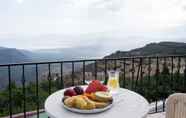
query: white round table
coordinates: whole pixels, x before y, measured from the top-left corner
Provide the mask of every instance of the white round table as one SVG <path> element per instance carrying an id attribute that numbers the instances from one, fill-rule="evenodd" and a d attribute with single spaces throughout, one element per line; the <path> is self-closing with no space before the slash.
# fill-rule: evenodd
<path id="1" fill-rule="evenodd" d="M 65 109 L 62 105 L 61 101 L 63 96 L 64 90 L 60 90 L 56 92 L 49 96 L 45 102 L 45 111 L 49 117 L 54 118 L 146 118 L 147 115 L 149 110 L 149 104 L 145 98 L 138 94 L 132 91 L 126 89 L 120 88 L 118 91 L 117 95 L 114 96 L 114 100 L 113 107 L 110 109 L 104 112 L 95 114 L 82 114 L 74 113 Z"/>

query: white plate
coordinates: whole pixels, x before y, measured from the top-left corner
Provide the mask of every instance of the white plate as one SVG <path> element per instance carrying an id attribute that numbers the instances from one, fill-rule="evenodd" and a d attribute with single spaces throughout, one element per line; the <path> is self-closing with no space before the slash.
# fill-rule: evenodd
<path id="1" fill-rule="evenodd" d="M 113 102 L 107 106 L 103 108 L 96 109 L 88 110 L 83 110 L 75 108 L 71 108 L 67 106 L 62 102 L 61 102 L 63 107 L 68 110 L 72 112 L 84 114 L 92 114 L 99 113 L 105 111 L 109 109 L 113 106 Z"/>
<path id="2" fill-rule="evenodd" d="M 75 108 L 71 108 L 67 106 L 63 103 L 63 101 L 62 99 L 62 103 L 61 101 L 63 107 L 68 110 L 72 112 L 84 114 L 93 114 L 102 112 L 107 110 L 111 108 L 112 107 L 115 100 L 114 101 L 114 96 L 113 99 L 112 103 L 107 106 L 103 108 L 88 110 L 83 110 Z M 84 90 L 84 92 L 87 86 L 81 86 Z M 75 87 L 71 87 L 69 88 L 73 88 Z M 67 87 L 66 89 L 68 89 Z"/>

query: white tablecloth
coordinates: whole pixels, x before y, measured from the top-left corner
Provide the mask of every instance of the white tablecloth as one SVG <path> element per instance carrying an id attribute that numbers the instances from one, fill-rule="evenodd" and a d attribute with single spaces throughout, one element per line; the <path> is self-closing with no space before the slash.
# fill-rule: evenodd
<path id="1" fill-rule="evenodd" d="M 136 93 L 129 90 L 120 88 L 117 95 L 114 96 L 114 104 L 112 108 L 104 112 L 96 114 L 82 114 L 74 113 L 69 111 L 64 108 L 63 107 L 61 103 L 63 95 L 64 90 L 61 90 L 56 92 L 49 96 L 45 102 L 45 110 L 49 117 L 54 118 L 146 118 L 147 115 L 149 110 L 149 104 L 145 98 Z"/>

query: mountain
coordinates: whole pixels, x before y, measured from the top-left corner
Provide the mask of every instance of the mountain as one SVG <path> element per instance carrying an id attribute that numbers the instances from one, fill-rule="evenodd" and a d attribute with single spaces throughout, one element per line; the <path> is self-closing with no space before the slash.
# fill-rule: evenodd
<path id="1" fill-rule="evenodd" d="M 26 55 L 19 50 L 14 48 L 8 48 L 0 47 L 0 64 L 15 63 L 21 63 L 31 61 L 31 59 Z"/>
<path id="2" fill-rule="evenodd" d="M 104 57 L 105 58 L 120 58 L 124 57 L 141 56 L 158 56 L 175 55 L 186 55 L 186 43 L 174 42 L 161 42 L 157 43 L 152 43 L 148 44 L 143 47 L 134 49 L 127 51 L 117 51 L 111 54 Z M 86 70 L 90 72 L 94 71 L 94 65 L 95 67 L 94 63 L 93 63 L 86 65 Z M 98 70 L 99 69 L 104 69 L 104 63 L 102 62 L 98 62 L 100 63 L 96 66 L 99 66 Z M 112 66 L 114 66 L 113 64 Z"/>
<path id="3" fill-rule="evenodd" d="M 36 50 L 30 51 L 26 50 L 22 50 L 13 48 L 8 48 L 0 47 L 0 64 L 16 63 L 31 62 L 53 61 L 69 60 L 85 58 L 98 57 L 99 55 L 99 51 L 94 51 L 98 49 L 97 48 L 91 47 L 84 47 L 68 48 L 48 49 Z M 22 71 L 22 70 L 21 66 L 13 66 L 15 67 L 11 67 L 11 72 L 12 80 L 19 84 L 20 84 L 22 76 L 21 77 Z M 0 88 L 4 88 L 8 83 L 8 79 L 7 66 L 6 68 L 2 67 L 0 67 L 0 81 L 2 81 L 0 84 Z M 35 66 L 25 66 L 25 73 L 27 81 L 35 81 Z M 47 65 L 41 65 L 39 66 L 40 74 L 41 75 L 48 72 L 48 69 Z M 63 69 L 64 69 L 64 73 L 71 71 L 71 65 L 70 63 L 68 64 L 64 64 Z M 52 66 L 52 72 L 54 67 L 55 71 L 60 70 L 60 65 L 55 65 L 55 67 Z M 80 64 L 76 64 L 76 69 L 78 69 L 80 68 Z"/>
<path id="4" fill-rule="evenodd" d="M 32 59 L 28 57 L 28 56 L 23 53 L 21 52 L 23 51 L 14 48 L 10 48 L 0 47 L 0 64 L 19 63 L 27 62 L 31 62 L 32 60 Z M 8 74 L 7 67 L 0 67 L 0 89 L 4 87 L 8 84 Z M 20 65 L 19 67 L 17 66 L 13 66 L 15 67 L 11 67 L 11 75 L 13 80 L 15 80 L 15 82 L 18 82 L 19 79 L 19 83 L 20 83 L 22 71 Z M 33 76 L 32 75 L 34 71 L 30 67 L 28 74 L 27 72 L 28 78 L 26 79 L 31 80 Z"/>
<path id="5" fill-rule="evenodd" d="M 115 58 L 122 57 L 139 56 L 158 56 L 165 55 L 163 56 L 168 55 L 182 55 L 186 54 L 186 43 L 172 42 L 161 42 L 159 43 L 152 43 L 148 44 L 143 47 L 135 49 L 128 51 L 116 51 L 116 52 L 106 56 L 103 58 Z"/>
<path id="6" fill-rule="evenodd" d="M 98 47 L 94 46 L 82 46 L 82 47 L 64 48 L 49 49 L 31 50 L 31 51 L 19 49 L 14 48 L 10 48 L 0 47 L 0 64 L 15 63 L 32 62 L 50 61 L 54 61 L 69 60 L 79 59 L 94 58 L 103 56 L 100 52 Z"/>
<path id="7" fill-rule="evenodd" d="M 31 51 L 25 50 L 21 50 L 13 48 L 8 48 L 0 47 L 0 64 L 11 63 L 35 62 L 44 61 L 48 61 L 67 60 L 91 58 L 101 57 L 103 56 L 101 52 L 101 47 L 92 46 L 89 46 L 85 47 L 65 48 L 54 49 L 36 50 Z M 170 42 L 161 42 L 159 43 L 152 43 L 148 44 L 143 47 L 135 49 L 128 51 L 116 51 L 116 52 L 106 56 L 103 58 L 116 58 L 121 57 L 140 56 L 144 56 L 165 55 L 185 55 L 186 53 L 186 43 Z M 27 79 L 27 81 L 31 81 L 35 80 L 35 66 L 30 66 L 32 67 L 25 67 Z M 0 68 L 0 82 L 1 80 L 0 87 L 5 86 L 7 83 L 8 78 L 7 77 L 7 68 Z M 21 80 L 21 75 L 22 73 L 20 65 L 19 67 L 12 67 L 12 75 L 13 79 L 20 82 Z M 94 70 L 94 63 L 86 65 L 86 71 L 90 71 Z M 40 66 L 39 70 L 43 70 L 39 72 L 41 73 L 48 72 L 46 64 L 44 68 Z M 71 66 L 69 62 L 69 65 L 64 65 L 64 70 L 67 71 L 71 71 Z M 76 70 L 81 69 L 82 65 L 80 65 L 76 64 Z M 59 67 L 55 66 L 55 70 L 57 68 L 59 71 Z"/>
<path id="8" fill-rule="evenodd" d="M 94 46 L 84 46 L 80 47 L 66 48 L 49 49 L 33 50 L 32 53 L 32 59 L 35 60 L 48 61 L 61 60 L 59 61 L 64 60 L 70 60 L 79 59 L 94 58 L 103 56 L 100 52 L 98 47 Z"/>

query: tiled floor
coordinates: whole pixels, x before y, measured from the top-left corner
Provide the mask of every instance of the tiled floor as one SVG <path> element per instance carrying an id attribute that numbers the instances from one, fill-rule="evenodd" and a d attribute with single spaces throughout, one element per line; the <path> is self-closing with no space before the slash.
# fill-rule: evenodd
<path id="1" fill-rule="evenodd" d="M 165 118 L 165 112 L 161 113 L 158 113 L 149 115 L 147 118 Z"/>

